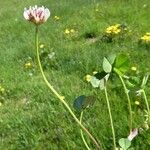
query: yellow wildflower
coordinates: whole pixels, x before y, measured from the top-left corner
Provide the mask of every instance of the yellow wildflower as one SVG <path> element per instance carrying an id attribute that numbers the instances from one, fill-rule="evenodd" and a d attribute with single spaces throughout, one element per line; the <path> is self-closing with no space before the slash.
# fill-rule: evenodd
<path id="1" fill-rule="evenodd" d="M 86 81 L 89 82 L 91 81 L 92 76 L 90 75 L 86 75 L 85 78 Z"/>
<path id="2" fill-rule="evenodd" d="M 26 69 L 31 68 L 32 68 L 32 64 L 30 62 L 26 62 L 28 63 L 24 63 L 26 64 L 24 65 Z"/>
<path id="3" fill-rule="evenodd" d="M 140 105 L 140 102 L 139 101 L 135 101 L 136 106 L 137 105 Z"/>
<path id="4" fill-rule="evenodd" d="M 57 20 L 61 19 L 57 16 L 54 16 L 55 21 L 56 20 Z"/>
<path id="5" fill-rule="evenodd" d="M 70 33 L 69 29 L 66 29 L 65 32 L 65 34 L 69 34 Z"/>
<path id="6" fill-rule="evenodd" d="M 109 34 L 113 32 L 110 30 L 106 30 L 106 34 L 107 33 Z"/>
<path id="7" fill-rule="evenodd" d="M 120 25 L 121 24 L 117 24 L 113 26 L 108 26 L 110 27 L 106 28 L 106 33 L 111 34 L 117 34 L 121 32 Z"/>
<path id="8" fill-rule="evenodd" d="M 71 29 L 70 32 L 73 33 L 76 31 L 73 29 Z"/>
<path id="9" fill-rule="evenodd" d="M 93 71 L 93 75 L 94 75 L 98 73 L 97 71 Z"/>
<path id="10" fill-rule="evenodd" d="M 5 90 L 1 85 L 0 87 L 0 92 L 3 93 L 5 92 Z"/>
<path id="11" fill-rule="evenodd" d="M 131 67 L 132 72 L 133 71 L 137 71 L 137 68 L 133 66 L 134 67 Z"/>
<path id="12" fill-rule="evenodd" d="M 44 44 L 41 44 L 40 47 L 41 49 L 44 48 Z"/>
<path id="13" fill-rule="evenodd" d="M 150 33 L 148 32 L 143 36 L 142 35 L 141 40 L 147 43 L 149 43 L 150 41 Z"/>
<path id="14" fill-rule="evenodd" d="M 107 28 L 106 31 L 107 32 L 112 32 L 114 28 L 114 26 L 111 26 Z"/>
<path id="15" fill-rule="evenodd" d="M 141 37 L 142 40 L 146 42 L 150 42 L 150 36 L 144 35 L 145 36 Z"/>
<path id="16" fill-rule="evenodd" d="M 118 29 L 114 30 L 114 33 L 117 34 L 121 32 L 121 29 Z"/>

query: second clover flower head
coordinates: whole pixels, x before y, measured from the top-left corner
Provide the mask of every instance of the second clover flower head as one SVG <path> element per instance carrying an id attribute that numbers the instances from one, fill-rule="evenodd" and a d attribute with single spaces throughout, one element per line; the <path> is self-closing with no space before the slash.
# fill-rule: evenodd
<path id="1" fill-rule="evenodd" d="M 50 16 L 50 12 L 48 8 L 44 8 L 44 6 L 40 7 L 39 7 L 36 5 L 33 7 L 30 6 L 29 9 L 25 8 L 24 11 L 23 15 L 25 19 L 37 25 L 39 25 L 47 21 L 47 20 Z"/>
<path id="2" fill-rule="evenodd" d="M 131 141 L 138 135 L 138 129 L 136 127 L 130 134 L 128 137 L 128 140 Z"/>

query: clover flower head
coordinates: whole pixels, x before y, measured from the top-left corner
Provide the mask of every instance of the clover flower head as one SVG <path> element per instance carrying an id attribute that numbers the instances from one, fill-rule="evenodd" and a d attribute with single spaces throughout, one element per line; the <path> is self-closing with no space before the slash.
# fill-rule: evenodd
<path id="1" fill-rule="evenodd" d="M 128 140 L 131 141 L 138 135 L 138 129 L 136 127 L 130 134 L 128 137 Z"/>
<path id="2" fill-rule="evenodd" d="M 33 24 L 39 25 L 47 21 L 47 20 L 50 16 L 50 12 L 48 8 L 44 8 L 44 6 L 40 7 L 39 7 L 36 5 L 33 7 L 30 6 L 29 9 L 25 8 L 24 11 L 23 15 L 25 19 L 29 21 L 35 23 Z"/>

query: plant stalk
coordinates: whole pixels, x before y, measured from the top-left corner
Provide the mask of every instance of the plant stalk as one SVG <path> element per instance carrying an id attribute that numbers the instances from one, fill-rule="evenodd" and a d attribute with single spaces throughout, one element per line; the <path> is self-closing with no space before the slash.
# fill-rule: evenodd
<path id="1" fill-rule="evenodd" d="M 150 116 L 150 110 L 148 100 L 144 89 L 142 89 L 142 91 L 145 101 L 148 113 L 148 118 L 147 118 L 149 122 Z"/>
<path id="2" fill-rule="evenodd" d="M 100 150 L 100 147 L 98 143 L 88 130 L 82 125 L 78 119 L 69 106 L 64 99 L 64 97 L 58 94 L 58 93 L 54 88 L 48 81 L 44 73 L 41 63 L 39 53 L 39 47 L 38 42 L 39 44 L 38 33 L 38 24 L 36 27 L 35 41 L 36 39 L 35 43 L 36 41 L 36 51 L 37 57 L 39 68 L 41 72 L 43 78 L 45 82 L 48 87 L 53 93 L 64 105 L 74 119 L 83 130 L 87 133 L 90 138 L 94 143 L 96 146 L 98 150 Z"/>
<path id="3" fill-rule="evenodd" d="M 132 118 L 132 112 L 131 101 L 129 96 L 129 92 L 122 77 L 118 72 L 117 69 L 114 69 L 114 70 L 119 77 L 120 80 L 122 84 L 127 98 L 128 102 L 128 107 L 130 116 L 129 123 L 129 128 L 131 134 L 132 131 L 132 121 L 133 123 Z"/>
<path id="4" fill-rule="evenodd" d="M 80 132 L 82 140 L 84 144 L 87 149 L 87 150 L 91 150 L 90 149 L 84 137 L 82 129 L 80 129 Z M 83 110 L 80 115 L 80 123 L 82 123 L 83 114 Z"/>
<path id="5" fill-rule="evenodd" d="M 115 133 L 113 122 L 111 111 L 110 105 L 108 97 L 106 85 L 105 88 L 104 88 L 106 100 L 108 109 L 110 120 L 112 130 L 113 140 L 114 150 L 116 150 L 116 146 Z"/>
<path id="6" fill-rule="evenodd" d="M 150 110 L 148 100 L 144 89 L 140 90 L 142 91 L 145 101 L 148 113 L 150 112 Z"/>

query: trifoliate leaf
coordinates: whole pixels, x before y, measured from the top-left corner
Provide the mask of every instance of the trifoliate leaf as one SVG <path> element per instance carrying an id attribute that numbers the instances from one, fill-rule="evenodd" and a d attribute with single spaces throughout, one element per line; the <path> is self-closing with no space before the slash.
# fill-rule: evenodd
<path id="1" fill-rule="evenodd" d="M 90 81 L 93 87 L 95 88 L 100 87 L 101 91 L 102 90 L 105 88 L 107 80 L 108 80 L 109 76 L 109 74 L 103 71 L 99 73 L 98 73 L 93 76 L 92 76 Z"/>
<path id="2" fill-rule="evenodd" d="M 126 138 L 122 138 L 119 140 L 119 144 L 122 149 L 123 147 L 123 150 L 127 150 L 131 145 L 131 141 L 130 141 Z"/>
<path id="3" fill-rule="evenodd" d="M 103 71 L 99 73 L 94 74 L 96 75 L 91 76 L 90 82 L 94 88 L 96 88 L 100 87 L 101 91 L 102 90 L 105 88 L 107 80 L 108 80 L 110 74 L 105 72 L 106 71 Z"/>
<path id="4" fill-rule="evenodd" d="M 74 104 L 73 105 L 76 110 L 81 111 L 86 108 L 94 105 L 95 99 L 93 96 L 88 96 L 82 95 L 80 96 L 74 100 Z"/>
<path id="5" fill-rule="evenodd" d="M 116 55 L 115 54 L 111 54 L 107 56 L 107 59 L 111 65 L 113 65 L 115 61 L 116 57 Z"/>
<path id="6" fill-rule="evenodd" d="M 129 60 L 127 56 L 123 54 L 121 54 L 116 57 L 116 58 L 114 67 L 118 70 L 123 74 L 127 72 L 129 68 Z"/>
<path id="7" fill-rule="evenodd" d="M 94 88 L 95 88 L 99 87 L 100 83 L 100 80 L 98 79 L 94 76 L 92 76 L 90 82 Z"/>
<path id="8" fill-rule="evenodd" d="M 84 101 L 83 106 L 85 108 L 93 106 L 95 102 L 95 97 L 93 96 L 87 96 Z"/>
<path id="9" fill-rule="evenodd" d="M 108 59 L 104 57 L 103 62 L 103 69 L 106 73 L 110 73 L 112 69 L 112 66 L 111 63 L 107 60 Z"/>
<path id="10" fill-rule="evenodd" d="M 105 79 L 104 78 L 100 80 L 100 88 L 102 91 L 105 87 Z"/>
<path id="11" fill-rule="evenodd" d="M 83 109 L 83 104 L 86 97 L 85 95 L 82 95 L 78 97 L 74 100 L 74 105 L 73 103 L 74 108 L 80 111 Z"/>
<path id="12" fill-rule="evenodd" d="M 100 80 L 104 78 L 107 74 L 105 71 L 101 71 L 103 72 L 98 73 L 97 72 L 94 76 L 98 79 Z"/>

